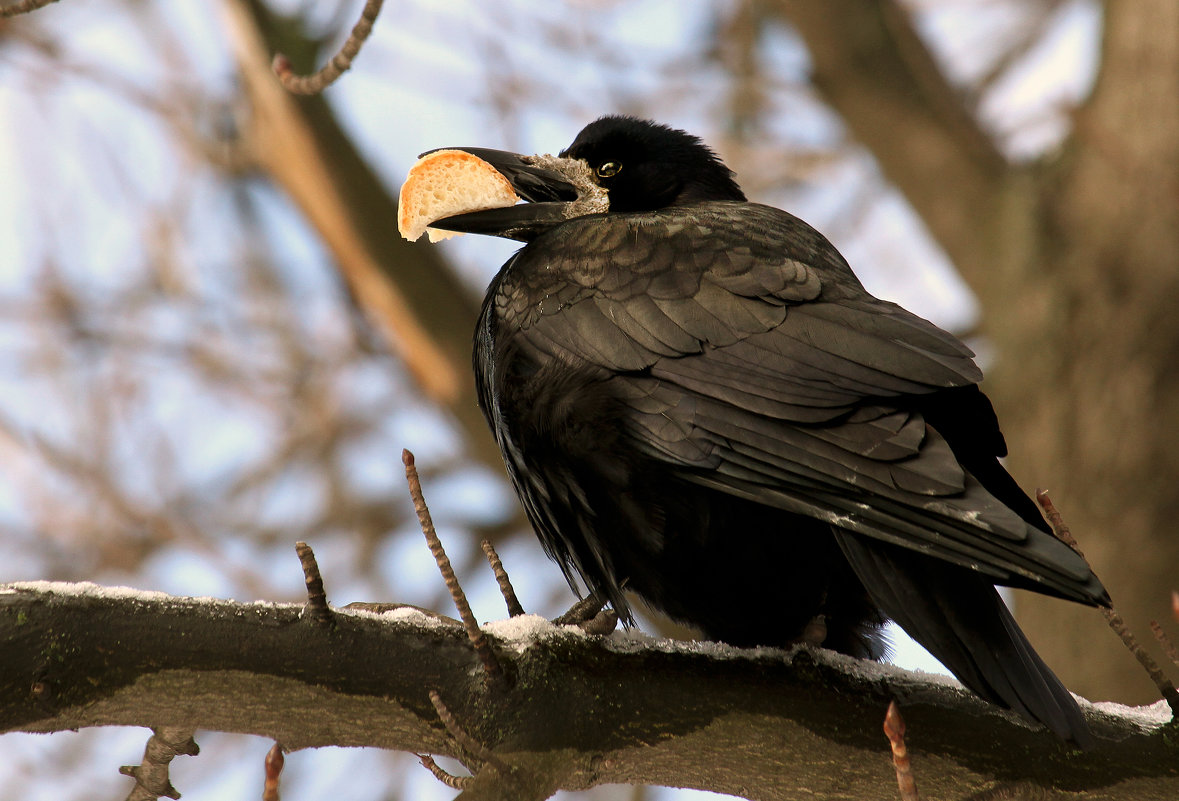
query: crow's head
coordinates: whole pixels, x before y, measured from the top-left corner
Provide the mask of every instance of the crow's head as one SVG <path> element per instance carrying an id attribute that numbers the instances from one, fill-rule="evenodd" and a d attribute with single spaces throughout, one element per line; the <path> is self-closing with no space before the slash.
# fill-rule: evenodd
<path id="1" fill-rule="evenodd" d="M 609 213 L 652 211 L 667 207 L 712 200 L 746 200 L 731 171 L 699 138 L 667 126 L 629 116 L 604 116 L 585 127 L 559 157 L 528 157 L 503 151 L 470 147 L 448 148 L 463 150 L 484 159 L 502 173 L 526 204 L 456 215 L 433 222 L 432 227 L 453 231 L 486 234 L 528 241 L 570 218 L 588 213 L 584 207 L 573 202 L 579 198 L 575 182 L 593 180 L 606 192 Z M 584 179 L 585 164 L 592 178 Z"/>
<path id="2" fill-rule="evenodd" d="M 610 212 L 646 211 L 705 200 L 746 200 L 730 169 L 698 138 L 678 129 L 628 116 L 605 116 L 586 126 L 560 155 L 569 158 L 586 160 L 599 184 L 608 192 Z"/>

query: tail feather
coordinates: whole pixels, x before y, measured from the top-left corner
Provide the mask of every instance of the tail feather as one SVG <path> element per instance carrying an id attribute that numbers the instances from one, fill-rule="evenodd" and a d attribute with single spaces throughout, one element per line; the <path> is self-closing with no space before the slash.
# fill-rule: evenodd
<path id="1" fill-rule="evenodd" d="M 991 702 L 1014 711 L 1031 721 L 1041 723 L 1062 738 L 1087 749 L 1095 742 L 1073 697 L 1032 648 L 994 587 L 981 576 L 920 554 L 837 531 L 836 536 L 845 555 L 865 586 L 874 603 L 940 661 L 971 691 Z"/>

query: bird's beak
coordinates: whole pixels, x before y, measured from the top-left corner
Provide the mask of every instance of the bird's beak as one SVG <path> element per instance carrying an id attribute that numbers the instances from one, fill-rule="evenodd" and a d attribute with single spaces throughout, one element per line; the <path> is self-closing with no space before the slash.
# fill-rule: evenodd
<path id="1" fill-rule="evenodd" d="M 568 218 L 568 206 L 578 197 L 576 188 L 558 172 L 531 164 L 521 155 L 505 151 L 471 147 L 444 148 L 469 153 L 489 163 L 507 179 L 515 191 L 526 203 L 507 207 L 459 214 L 432 222 L 429 227 L 450 231 L 491 235 L 524 241 L 528 241 Z"/>

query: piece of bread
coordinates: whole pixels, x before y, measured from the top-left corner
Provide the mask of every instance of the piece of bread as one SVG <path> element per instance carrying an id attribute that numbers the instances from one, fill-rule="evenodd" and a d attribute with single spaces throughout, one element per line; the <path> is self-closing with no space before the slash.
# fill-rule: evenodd
<path id="1" fill-rule="evenodd" d="M 405 239 L 415 242 L 426 231 L 432 243 L 459 234 L 427 227 L 433 221 L 458 214 L 514 205 L 519 200 L 507 179 L 490 164 L 469 153 L 458 150 L 440 150 L 425 155 L 412 166 L 399 195 L 398 230 Z"/>

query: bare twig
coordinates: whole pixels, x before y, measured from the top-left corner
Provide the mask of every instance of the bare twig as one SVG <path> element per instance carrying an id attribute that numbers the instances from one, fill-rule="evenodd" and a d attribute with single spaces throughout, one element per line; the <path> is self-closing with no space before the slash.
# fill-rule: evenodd
<path id="1" fill-rule="evenodd" d="M 449 709 L 442 700 L 438 692 L 431 690 L 429 696 L 440 720 L 457 743 L 469 754 L 481 763 L 493 764 L 505 773 L 509 771 L 505 763 L 493 754 L 481 743 L 472 736 L 462 727 Z"/>
<path id="2" fill-rule="evenodd" d="M 1063 542 L 1084 559 L 1088 561 L 1071 531 L 1049 497 L 1047 490 L 1037 489 L 1036 494 L 1036 500 L 1041 507 L 1056 538 Z"/>
<path id="3" fill-rule="evenodd" d="M 1179 666 L 1179 650 L 1170 639 L 1157 621 L 1151 620 L 1149 624 L 1156 639 L 1160 644 L 1169 659 L 1177 666 Z"/>
<path id="4" fill-rule="evenodd" d="M 334 624 L 333 614 L 328 605 L 322 577 L 312 549 L 305 542 L 299 541 L 295 546 L 304 572 L 308 598 L 307 605 L 307 611 L 311 618 L 321 625 L 330 626 Z"/>
<path id="5" fill-rule="evenodd" d="M 11 17 L 31 12 L 58 0 L 20 0 L 9 5 L 0 6 L 0 18 Z"/>
<path id="6" fill-rule="evenodd" d="M 1108 608 L 1098 607 L 1111 628 L 1115 632 L 1146 671 L 1170 707 L 1174 716 L 1179 717 L 1179 692 L 1153 659 L 1141 646 L 1116 609 L 1112 605 Z M 1070 547 L 1084 559 L 1084 554 L 1061 515 L 1052 502 L 1045 490 L 1037 490 L 1036 497 L 1055 536 Z"/>
<path id="7" fill-rule="evenodd" d="M 465 789 L 473 780 L 474 776 L 456 776 L 449 773 L 439 766 L 429 755 L 423 754 L 417 754 L 420 763 L 430 771 L 435 777 L 439 781 L 452 789 L 461 790 Z"/>
<path id="8" fill-rule="evenodd" d="M 193 730 L 183 728 L 156 728 L 146 744 L 142 764 L 137 766 L 122 766 L 119 773 L 135 779 L 136 784 L 127 797 L 127 801 L 156 801 L 161 797 L 179 799 L 180 795 L 169 780 L 169 766 L 174 757 L 181 755 L 196 756 L 200 750 L 193 738 Z"/>
<path id="9" fill-rule="evenodd" d="M 485 539 L 481 541 L 481 546 L 488 560 L 502 595 L 507 605 L 509 616 L 514 617 L 526 614 L 516 595 L 508 575 L 492 543 Z"/>
<path id="10" fill-rule="evenodd" d="M 454 573 L 453 568 L 437 535 L 428 509 L 425 503 L 413 455 L 409 450 L 405 448 L 403 455 L 409 489 L 421 528 L 458 611 L 469 638 L 488 676 L 500 681 L 503 677 L 502 671 L 488 642 L 472 612 L 465 595 Z"/>
<path id="11" fill-rule="evenodd" d="M 265 757 L 265 780 L 262 801 L 280 801 L 279 780 L 285 761 L 282 746 L 276 741 Z"/>
<path id="12" fill-rule="evenodd" d="M 1179 666 L 1179 651 L 1165 634 L 1160 625 L 1152 620 L 1151 625 L 1156 637 L 1164 649 L 1168 657 L 1177 666 Z M 1172 615 L 1176 622 L 1179 622 L 1179 591 L 1172 591 L 1171 598 L 1171 607 Z"/>
<path id="13" fill-rule="evenodd" d="M 905 724 L 895 700 L 890 702 L 884 721 L 883 729 L 890 743 L 900 796 L 903 801 L 920 801 L 904 738 L 905 730 Z"/>
<path id="14" fill-rule="evenodd" d="M 1179 717 L 1179 693 L 1173 683 L 1168 679 L 1154 660 L 1139 644 L 1133 634 L 1126 625 L 1121 615 L 1112 608 L 1106 609 L 1102 608 L 1102 612 L 1111 627 L 1147 672 L 1170 707 L 1174 716 Z"/>
<path id="15" fill-rule="evenodd" d="M 299 76 L 294 73 L 287 57 L 281 54 L 276 54 L 273 60 L 272 67 L 285 89 L 295 94 L 312 95 L 320 92 L 332 84 L 346 71 L 351 67 L 352 62 L 371 33 L 373 25 L 382 7 L 383 0 L 368 0 L 359 19 L 342 47 L 323 68 L 309 76 Z"/>

